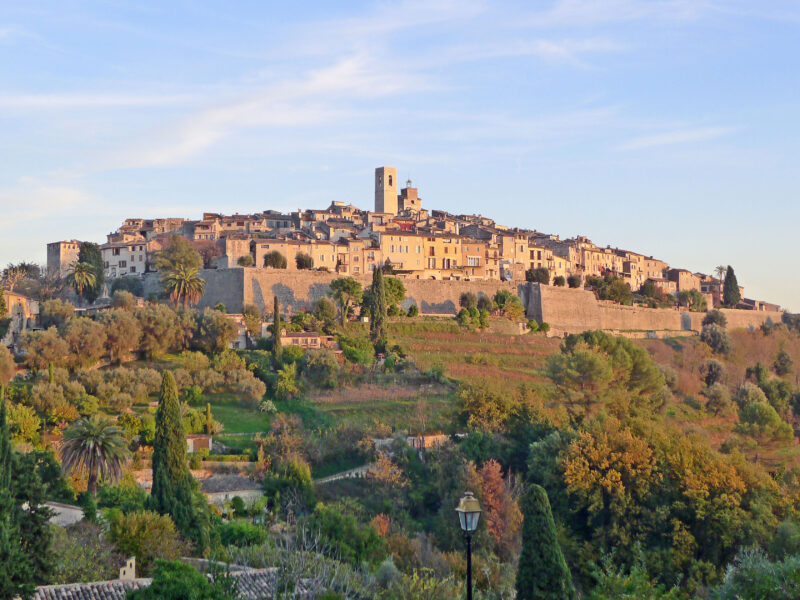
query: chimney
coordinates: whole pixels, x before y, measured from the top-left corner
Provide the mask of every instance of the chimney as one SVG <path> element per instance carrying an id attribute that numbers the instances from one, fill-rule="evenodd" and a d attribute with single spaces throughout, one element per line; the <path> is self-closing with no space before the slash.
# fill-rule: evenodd
<path id="1" fill-rule="evenodd" d="M 136 579 L 136 570 L 135 563 L 136 561 L 135 556 L 129 558 L 124 566 L 120 569 L 119 576 L 119 580 L 124 581 L 131 581 Z"/>

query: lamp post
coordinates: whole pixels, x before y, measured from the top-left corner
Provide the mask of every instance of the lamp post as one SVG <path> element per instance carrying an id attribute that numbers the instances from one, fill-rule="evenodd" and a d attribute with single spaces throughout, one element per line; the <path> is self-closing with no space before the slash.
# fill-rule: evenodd
<path id="1" fill-rule="evenodd" d="M 471 552 L 471 541 L 472 533 L 476 530 L 481 512 L 480 504 L 471 492 L 467 491 L 461 499 L 456 510 L 458 514 L 461 528 L 465 532 L 467 549 L 467 600 L 472 600 L 472 575 Z"/>

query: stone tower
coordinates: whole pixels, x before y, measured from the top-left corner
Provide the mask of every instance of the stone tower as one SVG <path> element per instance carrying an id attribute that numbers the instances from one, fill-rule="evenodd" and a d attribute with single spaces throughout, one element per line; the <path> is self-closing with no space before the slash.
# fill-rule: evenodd
<path id="1" fill-rule="evenodd" d="M 397 214 L 398 210 L 397 177 L 396 168 L 392 167 L 380 167 L 375 169 L 375 212 Z"/>

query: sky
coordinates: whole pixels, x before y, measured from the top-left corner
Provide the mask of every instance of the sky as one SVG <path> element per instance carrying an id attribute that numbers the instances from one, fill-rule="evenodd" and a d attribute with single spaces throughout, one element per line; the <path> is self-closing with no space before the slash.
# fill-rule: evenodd
<path id="1" fill-rule="evenodd" d="M 372 209 L 374 167 L 396 166 L 400 180 L 413 179 L 425 207 L 489 216 L 501 223 L 570 237 L 584 234 L 596 243 L 651 254 L 676 266 L 710 274 L 717 265 L 732 265 L 746 295 L 800 311 L 800 280 L 795 265 L 800 251 L 800 2 L 793 0 L 567 0 L 546 1 L 432 0 L 336 2 L 128 0 L 36 2 L 5 0 L 0 4 L 0 263 L 45 260 L 46 242 L 72 238 L 101 242 L 128 217 L 200 217 L 203 211 L 231 213 L 327 207 L 333 199 Z"/>

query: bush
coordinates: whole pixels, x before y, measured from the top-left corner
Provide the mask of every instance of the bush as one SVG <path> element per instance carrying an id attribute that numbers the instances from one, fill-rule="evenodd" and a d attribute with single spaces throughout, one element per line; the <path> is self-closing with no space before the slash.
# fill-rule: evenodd
<path id="1" fill-rule="evenodd" d="M 800 556 L 791 556 L 782 561 L 772 562 L 759 550 L 744 550 L 737 556 L 726 572 L 723 582 L 714 592 L 712 597 L 716 600 L 743 600 L 748 599 L 794 600 L 800 596 Z"/>
<path id="2" fill-rule="evenodd" d="M 578 288 L 582 287 L 582 278 L 580 274 L 570 275 L 567 279 L 567 283 L 570 288 Z"/>
<path id="3" fill-rule="evenodd" d="M 313 384 L 326 389 L 332 389 L 336 387 L 338 383 L 339 364 L 335 356 L 330 350 L 323 349 L 319 350 L 312 350 L 307 353 L 304 368 L 304 372 L 306 376 Z"/>
<path id="4" fill-rule="evenodd" d="M 353 516 L 345 514 L 335 505 L 328 506 L 319 504 L 308 519 L 308 526 L 311 531 L 319 531 L 321 537 L 329 546 L 334 556 L 338 559 L 353 565 L 360 565 L 363 561 L 376 566 L 386 557 L 386 551 L 384 543 L 373 527 L 360 525 Z"/>
<path id="5" fill-rule="evenodd" d="M 122 276 L 114 279 L 111 284 L 110 289 L 111 294 L 113 295 L 118 291 L 124 291 L 138 297 L 143 297 L 143 283 L 141 279 L 137 277 Z"/>
<path id="6" fill-rule="evenodd" d="M 262 544 L 268 540 L 268 530 L 263 527 L 254 525 L 246 521 L 240 520 L 236 520 L 228 523 L 223 523 L 217 526 L 217 532 L 219 536 L 220 542 L 223 546 L 234 546 L 241 547 Z"/>
<path id="7" fill-rule="evenodd" d="M 128 600 L 234 600 L 240 597 L 235 579 L 226 574 L 217 573 L 213 581 L 192 566 L 181 562 L 158 560 L 156 564 L 156 570 L 151 585 L 145 588 L 128 592 Z"/>
<path id="8" fill-rule="evenodd" d="M 496 307 L 494 301 L 490 298 L 484 294 L 480 294 L 478 299 L 478 303 L 477 308 L 480 310 L 485 310 L 489 312 L 493 311 Z"/>
<path id="9" fill-rule="evenodd" d="M 342 349 L 344 357 L 350 362 L 355 364 L 370 365 L 374 360 L 374 348 L 369 339 L 365 337 L 343 336 L 339 336 L 339 344 Z"/>
<path id="10" fill-rule="evenodd" d="M 726 331 L 722 326 L 715 324 L 709 324 L 703 326 L 700 337 L 700 340 L 706 343 L 715 354 L 726 354 L 730 352 L 731 348 L 731 344 L 730 339 Z"/>
<path id="11" fill-rule="evenodd" d="M 310 255 L 301 252 L 296 254 L 295 260 L 296 262 L 296 266 L 298 270 L 305 270 L 313 268 L 313 259 Z"/>
<path id="12" fill-rule="evenodd" d="M 706 385 L 711 386 L 722 381 L 724 374 L 724 365 L 717 360 L 711 359 L 704 364 L 701 368 L 701 372 L 704 373 L 704 380 Z"/>
<path id="13" fill-rule="evenodd" d="M 288 264 L 286 258 L 283 254 L 276 250 L 268 253 L 264 256 L 264 266 L 279 269 L 286 269 Z"/>
<path id="14" fill-rule="evenodd" d="M 419 309 L 416 303 L 413 303 L 409 308 L 407 313 L 408 317 L 417 317 L 419 314 Z"/>
<path id="15" fill-rule="evenodd" d="M 462 292 L 459 298 L 459 306 L 463 308 L 468 310 L 472 308 L 477 308 L 477 304 L 478 300 L 477 296 L 471 292 Z"/>
<path id="16" fill-rule="evenodd" d="M 728 390 L 718 382 L 708 387 L 704 392 L 708 400 L 706 406 L 706 410 L 716 415 L 727 414 L 732 411 L 733 405 Z"/>
<path id="17" fill-rule="evenodd" d="M 565 277 L 560 275 L 553 278 L 553 285 L 559 287 L 564 287 L 566 282 Z"/>
<path id="18" fill-rule="evenodd" d="M 244 267 L 252 267 L 254 264 L 254 260 L 252 256 L 248 254 L 240 257 L 237 260 L 237 265 Z"/>
<path id="19" fill-rule="evenodd" d="M 778 414 L 772 406 L 765 402 L 753 402 L 740 409 L 739 414 L 740 423 L 736 426 L 736 431 L 757 437 L 760 436 L 767 436 L 782 440 L 789 440 L 793 438 L 793 431 L 790 425 L 782 420 Z"/>
<path id="20" fill-rule="evenodd" d="M 723 328 L 725 328 L 727 324 L 727 320 L 725 316 L 721 311 L 715 309 L 708 311 L 702 322 L 702 326 L 713 325 L 717 325 Z"/>
<path id="21" fill-rule="evenodd" d="M 525 273 L 526 281 L 530 282 L 534 282 L 546 285 L 550 283 L 550 274 L 548 269 L 544 267 L 540 267 L 528 269 Z"/>

